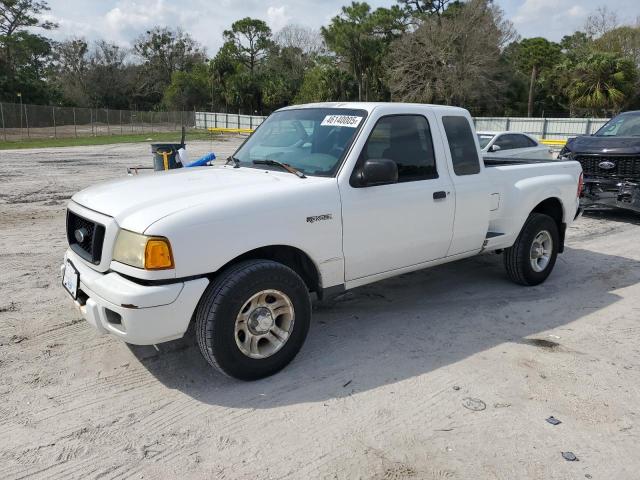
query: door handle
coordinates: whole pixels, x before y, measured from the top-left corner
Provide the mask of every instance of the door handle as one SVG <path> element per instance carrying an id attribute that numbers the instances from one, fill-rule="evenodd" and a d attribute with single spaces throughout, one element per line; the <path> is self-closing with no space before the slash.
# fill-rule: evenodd
<path id="1" fill-rule="evenodd" d="M 433 199 L 435 200 L 444 199 L 447 197 L 447 193 L 444 191 L 437 191 L 433 193 Z"/>

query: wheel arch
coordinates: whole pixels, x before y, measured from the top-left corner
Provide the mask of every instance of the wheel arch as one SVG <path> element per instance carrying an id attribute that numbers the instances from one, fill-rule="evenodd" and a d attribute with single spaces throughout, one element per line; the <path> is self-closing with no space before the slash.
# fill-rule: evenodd
<path id="1" fill-rule="evenodd" d="M 560 244 L 558 252 L 561 253 L 564 251 L 564 247 L 566 230 L 566 224 L 564 221 L 564 210 L 563 205 L 560 199 L 556 197 L 549 197 L 536 205 L 530 213 L 539 213 L 544 214 L 552 218 L 557 225 L 560 238 Z"/>
<path id="2" fill-rule="evenodd" d="M 256 259 L 271 260 L 285 265 L 293 270 L 302 278 L 310 292 L 314 292 L 320 296 L 322 293 L 322 281 L 320 271 L 315 263 L 307 253 L 300 249 L 289 245 L 270 245 L 253 249 L 235 257 L 222 266 L 210 276 L 215 277 L 217 273 L 228 268 L 230 266 L 239 262 L 252 259 Z"/>

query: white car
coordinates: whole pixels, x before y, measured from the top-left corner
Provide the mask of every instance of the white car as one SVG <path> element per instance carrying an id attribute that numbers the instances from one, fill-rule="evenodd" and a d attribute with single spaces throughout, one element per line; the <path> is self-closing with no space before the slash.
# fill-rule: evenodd
<path id="1" fill-rule="evenodd" d="M 547 160 L 554 159 L 556 156 L 553 150 L 549 147 L 539 143 L 535 138 L 527 134 L 523 133 L 507 131 L 497 132 L 482 131 L 477 133 L 481 151 L 484 156 L 499 157 L 512 157 Z"/>
<path id="2" fill-rule="evenodd" d="M 111 334 L 133 344 L 157 344 L 182 337 L 192 323 L 204 359 L 224 373 L 244 380 L 269 376 L 288 364 L 301 348 L 310 325 L 312 293 L 322 298 L 393 276 L 476 255 L 484 251 L 503 252 L 507 276 L 521 285 L 536 285 L 547 279 L 563 246 L 566 228 L 578 215 L 581 168 L 579 162 L 482 159 L 470 115 L 462 108 L 430 105 L 381 103 L 323 103 L 284 108 L 272 114 L 224 165 L 174 170 L 102 183 L 75 194 L 68 205 L 67 224 L 68 249 L 61 269 L 64 286 L 83 315 L 99 332 Z"/>

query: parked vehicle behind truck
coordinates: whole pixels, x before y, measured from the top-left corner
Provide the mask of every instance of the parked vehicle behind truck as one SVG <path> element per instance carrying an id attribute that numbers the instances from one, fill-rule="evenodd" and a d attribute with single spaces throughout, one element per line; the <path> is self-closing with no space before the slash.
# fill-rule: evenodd
<path id="1" fill-rule="evenodd" d="M 598 130 L 595 134 L 570 138 L 559 154 L 559 159 L 579 161 L 583 169 L 585 186 L 582 201 L 583 207 L 599 206 L 616 207 L 640 212 L 640 111 L 630 111 L 616 116 Z"/>
<path id="2" fill-rule="evenodd" d="M 554 162 L 482 158 L 469 112 L 461 108 L 414 104 L 326 103 L 283 108 L 270 116 L 224 165 L 171 171 L 103 183 L 75 194 L 69 203 L 67 217 L 68 248 L 62 268 L 63 283 L 88 321 L 100 332 L 110 333 L 132 344 L 157 344 L 182 337 L 192 322 L 203 358 L 225 374 L 246 380 L 272 375 L 290 362 L 303 345 L 311 320 L 311 293 L 322 298 L 386 278 L 491 251 L 503 252 L 507 275 L 520 285 L 536 285 L 548 278 L 563 247 L 566 228 L 577 217 L 581 170 L 577 161 Z"/>
<path id="3" fill-rule="evenodd" d="M 479 131 L 477 134 L 482 154 L 494 157 L 510 157 L 534 159 L 551 159 L 555 158 L 553 149 L 540 143 L 533 137 L 525 133 L 508 131 L 495 132 L 485 131 Z"/>

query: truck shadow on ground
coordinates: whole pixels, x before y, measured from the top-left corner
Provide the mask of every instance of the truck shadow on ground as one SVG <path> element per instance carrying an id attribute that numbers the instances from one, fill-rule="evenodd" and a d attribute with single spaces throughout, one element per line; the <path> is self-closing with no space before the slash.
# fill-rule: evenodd
<path id="1" fill-rule="evenodd" d="M 525 343 L 526 348 L 538 349 L 540 355 L 553 354 L 545 343 L 530 339 L 549 339 L 547 330 L 559 327 L 573 328 L 568 324 L 620 300 L 614 291 L 640 282 L 640 262 L 623 257 L 607 255 L 586 250 L 568 248 L 558 259 L 555 270 L 545 284 L 534 287 L 524 287 L 511 283 L 506 277 L 500 256 L 489 254 L 405 275 L 351 291 L 328 303 L 315 305 L 312 324 L 306 343 L 294 361 L 279 374 L 256 382 L 243 382 L 227 378 L 213 371 L 204 360 L 192 339 L 165 344 L 158 353 L 151 347 L 130 347 L 135 356 L 157 379 L 169 388 L 176 389 L 204 403 L 233 407 L 265 409 L 286 405 L 340 398 L 431 372 L 507 342 Z M 475 379 L 459 378 L 457 384 L 468 385 Z"/>
<path id="2" fill-rule="evenodd" d="M 596 207 L 585 210 L 584 215 L 585 217 L 599 220 L 605 220 L 615 222 L 626 223 L 636 225 L 640 225 L 640 213 L 628 210 L 613 208 L 599 208 Z"/>

